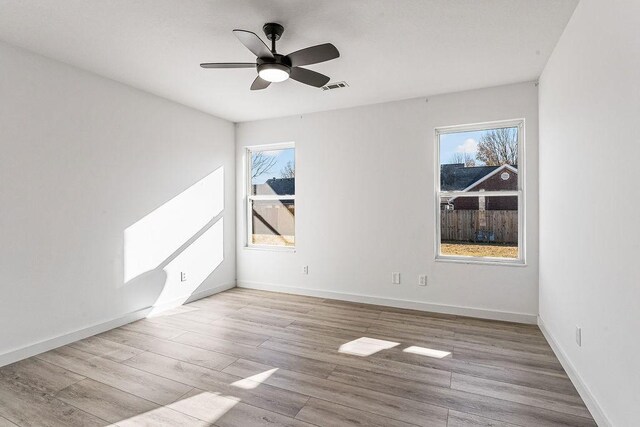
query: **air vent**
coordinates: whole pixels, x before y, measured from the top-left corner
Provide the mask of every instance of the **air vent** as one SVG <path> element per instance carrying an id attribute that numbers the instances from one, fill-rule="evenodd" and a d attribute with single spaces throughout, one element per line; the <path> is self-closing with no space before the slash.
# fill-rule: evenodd
<path id="1" fill-rule="evenodd" d="M 325 91 L 328 90 L 333 90 L 338 89 L 345 88 L 349 86 L 346 82 L 342 81 L 340 82 L 333 82 L 326 85 L 321 88 L 321 89 Z"/>

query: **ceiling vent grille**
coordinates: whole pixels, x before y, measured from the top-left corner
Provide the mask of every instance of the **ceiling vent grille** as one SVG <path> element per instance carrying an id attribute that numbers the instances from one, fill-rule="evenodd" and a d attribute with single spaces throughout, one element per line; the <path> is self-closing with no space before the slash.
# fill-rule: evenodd
<path id="1" fill-rule="evenodd" d="M 345 81 L 342 81 L 338 82 L 333 82 L 326 85 L 320 88 L 324 91 L 339 89 L 348 87 L 349 86 Z"/>

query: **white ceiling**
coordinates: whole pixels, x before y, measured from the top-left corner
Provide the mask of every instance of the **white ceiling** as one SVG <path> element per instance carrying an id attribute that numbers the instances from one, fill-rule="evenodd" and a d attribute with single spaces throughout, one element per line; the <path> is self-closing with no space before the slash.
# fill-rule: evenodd
<path id="1" fill-rule="evenodd" d="M 531 80 L 538 78 L 578 0 L 158 0 L 0 0 L 0 39 L 5 41 L 232 121 L 245 121 L 361 105 Z M 332 81 L 347 81 L 350 88 L 331 91 L 324 91 L 291 81 L 272 85 L 264 91 L 248 91 L 256 73 L 253 69 L 225 70 L 205 70 L 198 67 L 200 62 L 251 62 L 255 58 L 231 33 L 234 28 L 251 30 L 262 36 L 262 24 L 272 20 L 286 26 L 277 51 L 284 53 L 330 41 L 340 50 L 341 57 L 333 61 L 307 67 L 331 76 Z"/>

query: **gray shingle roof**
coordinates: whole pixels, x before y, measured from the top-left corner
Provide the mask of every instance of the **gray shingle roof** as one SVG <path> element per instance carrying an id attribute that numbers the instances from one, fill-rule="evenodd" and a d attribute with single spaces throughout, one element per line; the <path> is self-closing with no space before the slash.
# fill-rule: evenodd
<path id="1" fill-rule="evenodd" d="M 265 183 L 253 185 L 255 195 L 295 195 L 295 178 L 274 178 L 268 179 Z"/>
<path id="2" fill-rule="evenodd" d="M 486 166 L 466 167 L 461 163 L 456 164 L 445 164 L 441 165 L 441 190 L 446 191 L 459 191 L 463 190 L 473 183 L 477 181 L 500 167 L 501 166 Z"/>

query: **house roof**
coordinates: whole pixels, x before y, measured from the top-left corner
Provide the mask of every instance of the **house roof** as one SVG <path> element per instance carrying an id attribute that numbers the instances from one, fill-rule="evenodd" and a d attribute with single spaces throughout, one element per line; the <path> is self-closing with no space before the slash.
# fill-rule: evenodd
<path id="1" fill-rule="evenodd" d="M 441 191 L 466 191 L 498 172 L 499 170 L 507 168 L 517 174 L 517 169 L 510 165 L 494 166 L 482 166 L 466 167 L 463 163 L 447 164 L 441 165 Z"/>
<path id="2" fill-rule="evenodd" d="M 455 164 L 445 164 L 441 165 L 441 191 L 461 191 L 467 188 L 472 184 L 499 168 L 499 166 L 485 166 L 467 167 L 462 163 Z"/>
<path id="3" fill-rule="evenodd" d="M 263 184 L 254 184 L 254 195 L 295 195 L 295 178 L 274 178 L 276 177 L 269 179 Z"/>

